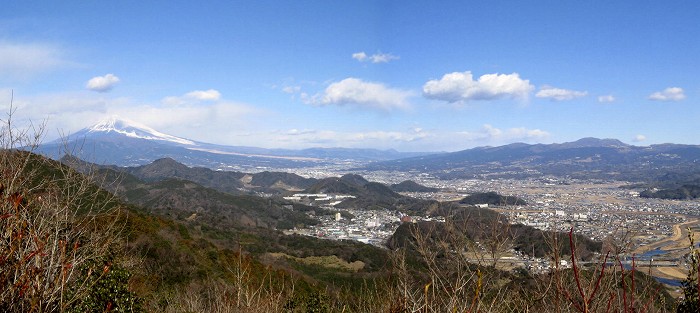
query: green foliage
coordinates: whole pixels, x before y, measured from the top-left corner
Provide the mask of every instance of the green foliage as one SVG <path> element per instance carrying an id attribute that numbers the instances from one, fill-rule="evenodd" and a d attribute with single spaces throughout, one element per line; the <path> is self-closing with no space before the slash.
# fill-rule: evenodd
<path id="1" fill-rule="evenodd" d="M 284 308 L 285 312 L 293 312 L 322 313 L 331 311 L 331 307 L 330 303 L 328 296 L 319 292 L 310 292 L 308 293 L 297 293 L 290 299 L 285 303 Z"/>
<path id="2" fill-rule="evenodd" d="M 475 193 L 468 196 L 459 201 L 462 204 L 468 204 L 472 205 L 481 204 L 486 204 L 499 206 L 506 205 L 527 205 L 526 201 L 517 197 L 511 196 L 503 196 L 495 192 L 487 192 L 485 193 Z"/>
<path id="3" fill-rule="evenodd" d="M 656 191 L 646 190 L 640 193 L 640 197 L 653 198 L 683 200 L 695 199 L 700 198 L 700 185 L 691 185 L 687 184 L 677 188 L 668 189 L 664 189 Z"/>
<path id="4" fill-rule="evenodd" d="M 178 232 L 182 238 L 187 240 L 191 240 L 192 238 L 189 233 L 186 226 L 182 224 L 178 225 Z"/>
<path id="5" fill-rule="evenodd" d="M 143 307 L 141 301 L 135 294 L 128 289 L 128 282 L 131 275 L 129 271 L 122 267 L 117 265 L 113 265 L 109 262 L 104 262 L 101 266 L 96 261 L 91 264 L 83 267 L 81 271 L 83 275 L 90 276 L 94 276 L 90 290 L 76 305 L 68 310 L 68 312 L 102 312 L 106 311 L 117 312 L 143 312 Z"/>
<path id="6" fill-rule="evenodd" d="M 331 177 L 319 181 L 313 185 L 309 188 L 304 191 L 307 193 L 332 193 L 353 195 L 357 196 L 363 194 L 362 185 L 358 185 L 350 181 L 343 180 L 335 177 Z"/>
<path id="7" fill-rule="evenodd" d="M 318 180 L 311 178 L 305 178 L 298 175 L 292 173 L 278 172 L 271 172 L 265 171 L 258 173 L 252 174 L 252 178 L 250 184 L 255 186 L 266 187 L 270 188 L 279 182 L 291 186 L 304 189 L 309 187 L 314 184 Z"/>
<path id="8" fill-rule="evenodd" d="M 92 294 L 94 286 L 104 283 L 105 275 L 95 270 L 86 272 L 82 270 L 110 253 L 120 254 L 118 223 L 120 207 L 110 194 L 94 185 L 87 177 L 61 164 L 27 152 L 6 149 L 0 151 L 0 163 L 3 169 L 0 173 L 0 312 L 37 312 L 64 311 L 73 308 Z M 135 299 L 127 292 L 129 299 Z"/>
<path id="9" fill-rule="evenodd" d="M 570 255 L 571 249 L 567 234 L 562 232 L 543 231 L 532 227 L 519 224 L 511 225 L 511 231 L 513 238 L 514 249 L 536 257 L 542 257 L 546 256 L 552 252 L 552 248 L 555 248 L 563 254 Z M 602 242 L 593 240 L 581 235 L 573 234 L 578 249 L 577 254 L 581 259 L 588 260 L 593 256 L 593 252 L 600 252 L 602 248 Z M 553 247 L 555 240 L 558 247 Z"/>
<path id="10" fill-rule="evenodd" d="M 515 250 L 537 257 L 543 257 L 552 253 L 554 248 L 564 254 L 570 255 L 570 246 L 568 238 L 568 234 L 561 232 L 543 231 L 530 226 L 518 224 L 509 225 L 504 216 L 492 210 L 476 208 L 462 208 L 447 212 L 443 211 L 439 214 L 451 215 L 446 219 L 458 229 L 463 240 L 467 240 L 473 243 L 479 241 L 485 246 L 494 241 L 509 241 Z M 411 245 L 415 243 L 414 234 L 419 233 L 425 235 L 429 242 L 436 244 L 448 236 L 448 228 L 445 223 L 433 222 L 419 222 L 414 224 L 406 223 L 402 224 L 389 239 L 387 245 L 392 249 L 406 247 L 412 250 Z M 577 253 L 580 258 L 587 260 L 593 256 L 593 252 L 599 252 L 602 248 L 602 242 L 594 241 L 584 236 L 573 234 L 574 238 L 577 243 Z M 408 255 L 406 260 L 411 264 L 415 264 Z M 557 242 L 557 246 L 553 247 L 553 242 Z"/>
<path id="11" fill-rule="evenodd" d="M 248 195 L 235 195 L 211 189 L 190 181 L 172 178 L 167 178 L 152 182 L 141 181 L 126 173 L 121 173 L 108 169 L 104 169 L 100 172 L 103 177 L 122 176 L 124 183 L 117 186 L 110 186 L 110 190 L 116 193 L 124 201 L 137 206 L 142 206 L 151 213 L 181 220 L 187 219 L 199 221 L 207 226 L 222 229 L 249 227 L 260 227 L 284 229 L 289 229 L 299 225 L 316 225 L 318 221 L 309 217 L 303 212 L 287 209 L 281 201 Z"/>
<path id="12" fill-rule="evenodd" d="M 348 262 L 361 261 L 366 264 L 363 271 L 372 272 L 384 270 L 388 260 L 388 253 L 386 250 L 354 241 L 344 240 L 328 240 L 305 236 L 295 235 L 290 236 L 280 236 L 269 241 L 261 242 L 266 247 L 260 247 L 259 251 L 270 252 L 282 252 L 293 256 L 302 258 L 312 256 L 323 256 L 334 255 Z"/>

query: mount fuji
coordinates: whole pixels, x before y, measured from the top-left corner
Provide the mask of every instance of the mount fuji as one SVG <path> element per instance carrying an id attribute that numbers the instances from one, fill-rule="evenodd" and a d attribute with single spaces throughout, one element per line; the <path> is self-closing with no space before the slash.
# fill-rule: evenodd
<path id="1" fill-rule="evenodd" d="M 71 155 L 93 163 L 123 166 L 135 166 L 147 164 L 161 158 L 171 158 L 187 165 L 230 170 L 257 170 L 271 168 L 294 168 L 336 164 L 355 164 L 389 160 L 428 154 L 426 153 L 404 153 L 393 150 L 335 148 L 313 148 L 300 150 L 278 149 L 269 149 L 253 147 L 220 145 L 196 141 L 163 133 L 152 128 L 117 116 L 112 116 L 97 123 L 60 139 L 39 146 L 36 151 L 51 158 L 59 159 L 65 155 Z"/>
<path id="2" fill-rule="evenodd" d="M 72 136 L 82 137 L 86 137 L 92 134 L 100 136 L 99 135 L 109 134 L 118 136 L 121 135 L 132 138 L 136 138 L 150 140 L 154 140 L 164 142 L 169 142 L 182 145 L 195 145 L 195 142 L 193 141 L 159 132 L 147 126 L 135 122 L 120 118 L 116 116 L 112 116 L 112 117 L 105 119 L 90 127 L 74 133 Z"/>

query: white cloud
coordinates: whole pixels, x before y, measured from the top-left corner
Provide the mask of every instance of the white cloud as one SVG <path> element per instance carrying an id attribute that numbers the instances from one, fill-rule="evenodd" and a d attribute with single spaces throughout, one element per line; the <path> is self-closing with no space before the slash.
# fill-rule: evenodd
<path id="1" fill-rule="evenodd" d="M 669 87 L 662 91 L 656 92 L 647 97 L 651 100 L 658 101 L 680 101 L 686 98 L 685 94 L 683 89 L 678 87 Z"/>
<path id="2" fill-rule="evenodd" d="M 194 103 L 189 103 L 178 106 L 163 106 L 148 104 L 125 106 L 109 106 L 106 111 L 106 115 L 119 115 L 147 125 L 162 132 L 190 139 L 201 140 L 216 143 L 223 143 L 228 141 L 232 132 L 244 129 L 246 125 L 247 116 L 258 112 L 249 105 L 225 101 L 221 101 L 216 103 L 205 105 Z"/>
<path id="3" fill-rule="evenodd" d="M 391 61 L 400 59 L 400 57 L 393 55 L 389 53 L 376 53 L 372 55 L 368 55 L 364 52 L 358 52 L 352 54 L 352 58 L 357 60 L 360 62 L 364 62 L 369 61 L 372 63 L 387 63 Z"/>
<path id="4" fill-rule="evenodd" d="M 61 134 L 68 134 L 84 127 L 93 121 L 97 121 L 107 109 L 107 105 L 120 106 L 128 102 L 123 98 L 105 99 L 90 93 L 78 92 L 72 92 L 27 96 L 23 93 L 14 92 L 13 106 L 16 111 L 12 118 L 16 126 L 23 128 L 29 125 L 38 125 L 45 121 L 47 125 L 43 130 L 47 140 L 55 139 Z M 4 102 L 0 102 L 0 110 L 6 113 L 6 108 L 1 108 Z M 3 95 L 0 99 L 6 99 Z"/>
<path id="5" fill-rule="evenodd" d="M 137 101 L 127 98 L 106 97 L 102 94 L 79 92 L 41 95 L 28 97 L 15 92 L 14 105 L 17 113 L 13 118 L 19 125 L 28 125 L 30 121 L 35 125 L 47 120 L 45 140 L 57 139 L 61 134 L 67 135 L 95 123 L 108 116 L 116 115 L 151 127 L 161 132 L 190 139 L 223 144 L 235 144 L 232 140 L 237 134 L 255 126 L 248 124 L 254 117 L 268 113 L 249 105 L 221 99 L 215 102 L 205 103 L 194 100 L 175 106 Z M 0 100 L 5 99 L 3 90 L 0 89 Z M 256 144 L 254 140 L 246 144 Z"/>
<path id="6" fill-rule="evenodd" d="M 347 147 L 359 147 L 364 148 L 373 147 L 380 148 L 393 147 L 404 144 L 418 142 L 433 135 L 419 128 L 414 128 L 406 131 L 384 131 L 380 130 L 361 132 L 341 132 L 330 130 L 303 130 L 293 129 L 286 131 L 278 131 L 269 134 L 268 142 L 275 142 L 277 146 L 282 147 L 289 146 L 293 147 L 306 146 Z"/>
<path id="7" fill-rule="evenodd" d="M 298 136 L 302 135 L 313 134 L 317 132 L 315 130 L 305 129 L 300 130 L 298 129 L 291 129 L 287 131 L 286 130 L 285 134 L 291 136 Z"/>
<path id="8" fill-rule="evenodd" d="M 634 143 L 635 142 L 642 142 L 646 140 L 647 139 L 646 136 L 639 134 L 637 135 L 633 138 Z"/>
<path id="9" fill-rule="evenodd" d="M 282 89 L 283 92 L 289 94 L 295 94 L 300 92 L 301 91 L 301 87 L 299 86 L 284 86 Z"/>
<path id="10" fill-rule="evenodd" d="M 423 95 L 428 98 L 452 102 L 475 100 L 492 100 L 505 97 L 517 99 L 526 99 L 534 87 L 526 80 L 521 79 L 517 73 L 507 74 L 484 74 L 475 81 L 471 72 L 468 71 L 464 72 L 455 72 L 446 74 L 439 80 L 431 80 L 425 83 L 423 87 Z"/>
<path id="11" fill-rule="evenodd" d="M 408 99 L 412 93 L 404 90 L 390 88 L 380 83 L 366 82 L 356 78 L 346 78 L 344 80 L 330 84 L 323 93 L 312 96 L 302 93 L 302 100 L 309 104 L 318 105 L 356 105 L 362 107 L 372 108 L 384 110 L 401 109 L 405 109 L 409 107 Z"/>
<path id="12" fill-rule="evenodd" d="M 54 46 L 45 44 L 33 43 L 13 43 L 4 41 L 0 41 L 0 76 L 24 78 L 43 72 L 69 65 L 72 63 L 64 58 L 62 50 Z"/>
<path id="13" fill-rule="evenodd" d="M 221 98 L 221 94 L 219 91 L 212 89 L 203 91 L 199 90 L 192 91 L 185 94 L 181 96 L 170 96 L 163 98 L 161 102 L 168 105 L 174 106 L 186 104 L 194 102 L 207 101 L 219 101 Z"/>
<path id="14" fill-rule="evenodd" d="M 549 99 L 553 101 L 566 101 L 586 96 L 588 93 L 585 91 L 579 91 L 557 88 L 549 86 L 542 86 L 535 96 L 539 98 L 545 98 Z"/>
<path id="15" fill-rule="evenodd" d="M 357 52 L 352 54 L 352 58 L 357 60 L 361 62 L 362 62 L 366 61 L 368 57 L 366 53 L 364 52 Z"/>
<path id="16" fill-rule="evenodd" d="M 118 98 L 106 99 L 88 93 L 74 92 L 69 92 L 32 96 L 28 96 L 14 92 L 14 101 L 13 105 L 19 114 L 26 116 L 35 120 L 42 120 L 48 117 L 65 114 L 68 115 L 86 111 L 104 111 L 108 103 L 118 105 L 124 103 L 125 98 Z"/>
<path id="17" fill-rule="evenodd" d="M 603 95 L 598 97 L 598 102 L 603 103 L 608 103 L 616 101 L 616 98 L 612 95 Z"/>
<path id="18" fill-rule="evenodd" d="M 372 141 L 395 142 L 411 142 L 423 139 L 430 135 L 425 132 L 421 131 L 417 132 L 406 132 L 384 131 L 375 131 L 371 132 L 364 132 L 351 134 L 349 141 L 363 142 L 368 140 Z"/>
<path id="19" fill-rule="evenodd" d="M 387 63 L 393 60 L 397 60 L 401 58 L 400 57 L 390 54 L 385 54 L 379 53 L 381 54 L 375 54 L 369 57 L 371 58 L 372 63 Z"/>
<path id="20" fill-rule="evenodd" d="M 508 133 L 511 138 L 534 139 L 541 139 L 549 137 L 551 135 L 547 132 L 539 129 L 527 129 L 522 127 L 520 128 L 512 128 L 508 130 Z"/>
<path id="21" fill-rule="evenodd" d="M 107 75 L 94 77 L 89 80 L 86 84 L 86 88 L 93 91 L 102 92 L 106 92 L 111 90 L 120 80 L 118 77 L 112 74 L 105 74 Z"/>
<path id="22" fill-rule="evenodd" d="M 506 130 L 502 130 L 489 124 L 484 124 L 481 130 L 473 132 L 463 132 L 457 133 L 467 140 L 489 142 L 499 143 L 503 142 L 524 141 L 540 140 L 551 136 L 548 132 L 538 129 L 528 129 L 523 127 L 515 128 L 511 128 Z"/>
<path id="23" fill-rule="evenodd" d="M 301 129 L 280 130 L 262 135 L 256 135 L 258 142 L 264 142 L 273 147 L 287 148 L 324 147 L 374 148 L 381 149 L 394 148 L 404 151 L 453 151 L 470 147 L 488 145 L 498 145 L 516 142 L 538 142 L 545 141 L 551 136 L 548 132 L 538 129 L 530 129 L 523 127 L 501 129 L 485 123 L 482 128 L 474 131 L 462 132 L 431 130 L 426 130 L 420 127 L 411 127 L 404 130 L 385 130 L 351 131 L 317 130 Z"/>
<path id="24" fill-rule="evenodd" d="M 216 101 L 220 99 L 221 95 L 219 91 L 212 89 L 210 89 L 205 91 L 197 90 L 185 94 L 185 98 L 186 97 L 198 100 L 207 101 Z"/>
<path id="25" fill-rule="evenodd" d="M 164 98 L 161 100 L 162 103 L 167 105 L 174 106 L 185 104 L 188 101 L 185 101 L 184 97 L 173 96 L 169 96 Z"/>

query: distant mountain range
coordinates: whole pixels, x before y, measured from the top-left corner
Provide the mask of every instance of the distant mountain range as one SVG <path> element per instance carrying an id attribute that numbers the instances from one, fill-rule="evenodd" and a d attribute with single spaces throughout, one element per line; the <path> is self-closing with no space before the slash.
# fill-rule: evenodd
<path id="1" fill-rule="evenodd" d="M 481 147 L 449 153 L 406 153 L 390 150 L 335 148 L 317 148 L 297 150 L 218 145 L 200 142 L 166 134 L 144 125 L 113 117 L 70 135 L 66 139 L 41 145 L 37 152 L 59 160 L 67 151 L 81 159 L 100 164 L 109 164 L 121 166 L 138 166 L 148 164 L 158 159 L 169 158 L 188 166 L 203 167 L 215 170 L 250 172 L 259 172 L 271 169 L 297 168 L 317 166 L 342 166 L 350 171 L 393 171 L 429 173 L 443 179 L 458 178 L 521 178 L 551 175 L 560 177 L 610 179 L 637 181 L 655 181 L 674 174 L 700 173 L 700 145 L 663 144 L 644 147 L 629 145 L 615 139 L 584 138 L 573 142 L 553 144 L 531 144 L 517 143 L 495 147 Z"/>
<path id="2" fill-rule="evenodd" d="M 667 144 L 653 145 L 646 147 L 629 145 L 614 139 L 583 138 L 577 141 L 558 144 L 530 144 L 518 143 L 495 147 L 481 147 L 449 153 L 436 154 L 396 160 L 374 162 L 360 169 L 364 170 L 413 171 L 430 173 L 442 178 L 483 178 L 508 177 L 513 178 L 538 177 L 549 175 L 562 177 L 581 178 L 615 179 L 641 181 L 651 180 L 673 173 L 700 172 L 700 146 L 694 145 Z"/>
<path id="3" fill-rule="evenodd" d="M 67 153 L 95 163 L 123 166 L 135 166 L 147 164 L 162 158 L 171 158 L 190 166 L 202 166 L 214 169 L 237 170 L 247 170 L 253 168 L 294 168 L 332 164 L 355 163 L 363 163 L 396 159 L 424 155 L 429 153 L 406 153 L 392 150 L 337 148 L 312 148 L 300 150 L 282 149 L 270 149 L 242 146 L 227 146 L 200 142 L 166 134 L 144 125 L 116 117 L 111 117 L 92 126 L 81 130 L 66 137 L 40 146 L 37 152 L 57 160 Z"/>

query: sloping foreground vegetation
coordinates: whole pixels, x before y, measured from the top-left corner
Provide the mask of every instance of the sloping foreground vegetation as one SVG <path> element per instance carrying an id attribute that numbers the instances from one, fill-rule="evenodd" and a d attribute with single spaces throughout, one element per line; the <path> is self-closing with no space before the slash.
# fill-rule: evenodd
<path id="1" fill-rule="evenodd" d="M 552 262 L 550 271 L 536 274 L 518 270 L 508 272 L 497 270 L 497 254 L 489 251 L 488 246 L 496 244 L 485 242 L 482 254 L 469 253 L 480 249 L 474 247 L 476 243 L 470 239 L 469 230 L 450 220 L 443 225 L 432 223 L 404 224 L 390 242 L 395 249 L 403 253 L 403 262 L 397 267 L 403 271 L 400 285 L 412 285 L 423 284 L 423 289 L 405 289 L 402 295 L 402 307 L 414 312 L 529 312 L 674 312 L 675 302 L 653 278 L 623 265 L 621 261 L 608 253 L 591 257 L 595 261 L 589 266 L 582 265 L 581 253 L 586 251 L 585 242 L 573 234 L 573 230 L 565 236 L 555 235 L 547 239 L 550 245 L 548 253 Z M 563 266 L 565 260 L 571 267 Z M 513 239 L 503 236 L 504 241 Z M 565 242 L 558 241 L 565 238 Z"/>
<path id="2" fill-rule="evenodd" d="M 509 272 L 498 270 L 487 261 L 467 258 L 464 252 L 475 245 L 468 234 L 448 222 L 437 237 L 430 229 L 408 228 L 407 239 L 392 252 L 382 252 L 387 258 L 385 265 L 362 269 L 357 273 L 299 259 L 315 255 L 313 250 L 299 256 L 298 252 L 314 246 L 317 253 L 336 245 L 339 250 L 330 254 L 351 258 L 343 253 L 343 242 L 322 241 L 332 246 L 316 245 L 316 239 L 279 237 L 278 242 L 291 257 L 281 262 L 259 261 L 269 250 L 247 255 L 240 243 L 238 251 L 210 241 L 205 232 L 197 232 L 195 227 L 153 215 L 121 203 L 102 190 L 86 182 L 85 177 L 57 163 L 27 153 L 4 150 L 4 161 L 22 167 L 19 173 L 3 172 L 2 221 L 3 225 L 2 294 L 0 309 L 10 312 L 52 311 L 75 312 L 99 311 L 208 312 L 327 312 L 335 311 L 383 312 L 502 312 L 525 311 L 548 312 L 667 312 L 673 310 L 674 302 L 666 296 L 662 287 L 643 274 L 614 265 L 587 268 L 555 269 L 548 274 L 531 275 L 521 271 Z M 250 247 L 266 248 L 240 233 L 237 242 L 252 240 Z M 568 247 L 577 252 L 575 239 L 572 235 Z M 599 264 L 607 264 L 601 255 Z M 579 258 L 574 252 L 571 261 Z"/>
<path id="3" fill-rule="evenodd" d="M 283 271 L 273 269 L 238 251 L 219 247 L 202 238 L 191 236 L 186 226 L 148 213 L 124 204 L 105 190 L 98 188 L 95 180 L 59 163 L 28 152 L 12 149 L 17 146 L 26 147 L 24 137 L 12 137 L 13 133 L 6 130 L 0 138 L 4 147 L 0 152 L 0 312 L 150 312 L 281 311 L 285 308 L 304 311 L 307 303 L 321 298 L 320 289 Z"/>
<path id="4" fill-rule="evenodd" d="M 481 248 L 463 220 L 450 220 L 441 228 L 421 228 L 413 224 L 404 225 L 404 239 L 389 251 L 362 244 L 283 235 L 266 228 L 228 230 L 175 220 L 154 214 L 147 209 L 126 205 L 96 185 L 103 184 L 58 163 L 29 153 L 14 150 L 20 141 L 5 130 L 2 139 L 0 185 L 0 311 L 7 312 L 335 312 L 672 312 L 677 305 L 654 280 L 642 273 L 625 267 L 609 254 L 593 254 L 588 258 L 598 261 L 589 266 L 580 265 L 580 241 L 573 235 L 552 237 L 551 248 L 545 252 L 554 265 L 549 273 L 533 274 L 518 270 L 505 271 L 496 267 L 488 249 Z M 349 263 L 361 261 L 364 268 L 337 268 L 341 260 Z M 697 273 L 692 271 L 685 290 L 696 288 Z M 558 267 L 566 254 L 573 268 Z M 697 308 L 685 301 L 679 308 Z M 557 243 L 568 237 L 568 245 Z M 311 258 L 332 255 L 338 258 Z M 504 235 L 504 242 L 513 239 Z M 496 240 L 493 247 L 500 249 Z"/>
<path id="5" fill-rule="evenodd" d="M 108 193 L 94 186 L 82 175 L 62 166 L 44 166 L 49 161 L 27 152 L 16 151 L 11 148 L 22 142 L 23 137 L 13 137 L 13 132 L 5 129 L 0 140 L 5 148 L 0 151 L 0 312 L 14 312 L 90 311 L 107 308 L 138 309 L 139 303 L 127 287 L 128 274 L 119 263 L 120 228 L 118 224 L 120 211 Z"/>

